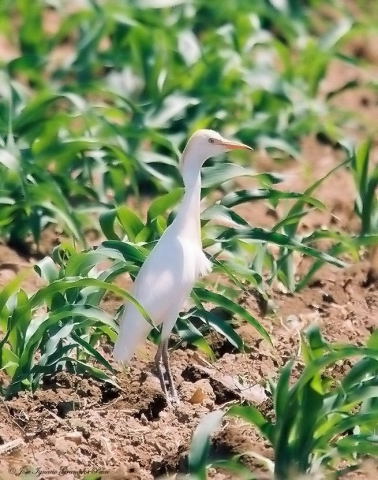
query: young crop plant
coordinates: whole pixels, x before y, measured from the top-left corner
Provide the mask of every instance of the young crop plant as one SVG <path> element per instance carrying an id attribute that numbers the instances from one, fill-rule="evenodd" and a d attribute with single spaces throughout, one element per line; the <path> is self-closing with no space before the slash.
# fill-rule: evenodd
<path id="1" fill-rule="evenodd" d="M 17 282 L 6 287 L 2 293 L 3 305 L 1 329 L 4 333 L 2 340 L 2 366 L 12 379 L 8 394 L 24 388 L 37 388 L 43 377 L 64 368 L 79 372 L 86 371 L 98 378 L 109 379 L 109 375 L 92 364 L 90 357 L 112 373 L 112 367 L 95 348 L 102 336 L 106 335 L 112 342 L 116 337 L 117 326 L 112 317 L 103 311 L 101 302 L 107 289 L 127 298 L 127 294 L 111 283 L 118 275 L 127 274 L 134 278 L 149 252 L 172 219 L 174 209 L 183 194 L 180 187 L 155 199 L 150 205 L 145 224 L 134 211 L 124 205 L 105 211 L 100 217 L 100 224 L 108 240 L 96 248 L 78 252 L 69 244 L 57 249 L 51 258 L 46 258 L 38 265 L 38 271 L 49 284 L 30 298 L 20 289 Z M 338 259 L 311 246 L 306 241 L 283 232 L 265 230 L 251 227 L 244 219 L 231 210 L 238 203 L 259 198 L 271 199 L 273 204 L 286 199 L 293 199 L 304 204 L 318 206 L 319 202 L 308 191 L 303 194 L 292 192 L 280 192 L 271 187 L 280 180 L 276 175 L 265 173 L 257 174 L 238 165 L 222 163 L 204 168 L 203 181 L 205 194 L 231 178 L 241 175 L 254 175 L 265 187 L 254 191 L 241 191 L 227 194 L 222 201 L 205 210 L 202 215 L 204 245 L 212 251 L 208 256 L 213 265 L 213 272 L 219 278 L 211 290 L 206 283 L 199 283 L 192 292 L 193 306 L 180 314 L 175 330 L 180 342 L 192 343 L 212 358 L 214 354 L 205 336 L 211 330 L 217 331 L 239 351 L 247 348 L 235 327 L 235 317 L 248 322 L 269 342 L 269 335 L 259 321 L 238 302 L 239 295 L 252 287 L 266 297 L 263 275 L 265 271 L 256 269 L 256 255 L 267 255 L 266 246 L 270 243 L 307 255 L 322 263 L 327 262 L 343 265 Z M 220 219 L 232 222 L 232 228 L 217 224 Z M 110 266 L 103 268 L 97 267 L 105 260 L 110 261 Z M 158 331 L 154 328 L 150 338 L 157 340 Z M 251 254 L 251 246 L 255 261 L 245 262 Z"/>
<path id="2" fill-rule="evenodd" d="M 219 233 L 217 239 L 223 250 L 234 250 L 235 254 L 246 256 L 249 270 L 255 272 L 256 278 L 260 278 L 260 289 L 263 294 L 267 286 L 278 280 L 291 292 L 299 290 L 308 284 L 316 270 L 326 263 L 331 263 L 341 267 L 346 264 L 334 255 L 340 253 L 337 247 L 334 251 L 324 252 L 316 248 L 316 241 L 320 238 L 328 238 L 338 246 L 343 245 L 346 240 L 343 236 L 327 230 L 306 235 L 302 234 L 298 231 L 300 223 L 304 216 L 314 209 L 324 210 L 325 206 L 313 195 L 320 183 L 333 173 L 334 169 L 303 192 L 283 192 L 273 188 L 272 184 L 278 181 L 273 177 L 262 176 L 263 189 L 245 190 L 227 193 L 216 208 L 222 208 L 222 214 L 234 220 L 236 228 L 227 228 Z M 233 207 L 242 203 L 255 202 L 259 200 L 267 200 L 272 208 L 276 208 L 278 203 L 291 202 L 291 206 L 286 214 L 269 230 L 253 227 L 235 214 L 232 210 Z M 312 259 L 312 263 L 307 273 L 301 277 L 296 270 L 295 259 L 299 255 Z M 273 255 L 269 248 L 269 243 L 279 246 L 278 254 Z M 352 250 L 353 240 L 348 238 L 348 246 Z"/>
<path id="3" fill-rule="evenodd" d="M 246 142 L 285 156 L 298 156 L 298 139 L 310 132 L 322 133 L 334 140 L 340 136 L 337 111 L 319 93 L 319 86 L 332 59 L 339 55 L 342 41 L 355 27 L 341 8 L 340 21 L 336 25 L 319 12 L 314 20 L 310 3 L 300 5 L 296 2 L 247 2 L 240 0 L 221 7 L 201 0 L 188 7 L 183 2 L 167 1 L 157 5 L 153 2 L 88 2 L 77 6 L 74 13 L 69 14 L 56 3 L 35 2 L 31 16 L 25 1 L 3 2 L 0 11 L 0 21 L 16 51 L 14 59 L 1 61 L 0 124 L 0 234 L 12 244 L 21 248 L 31 237 L 37 245 L 46 226 L 57 223 L 59 229 L 84 244 L 86 227 L 96 222 L 98 213 L 115 201 L 119 204 L 140 193 L 159 194 L 176 188 L 180 181 L 171 152 L 176 152 L 187 131 L 208 126 L 230 131 Z M 55 29 L 50 30 L 43 19 L 47 10 L 54 20 Z M 318 27 L 323 32 L 319 45 L 315 36 Z M 277 73 L 277 58 L 282 70 Z"/>
<path id="4" fill-rule="evenodd" d="M 193 436 L 191 450 L 189 454 L 189 469 L 193 479 L 205 480 L 207 468 L 211 466 L 233 471 L 240 475 L 236 478 L 252 479 L 256 477 L 241 462 L 244 455 L 254 456 L 267 466 L 275 480 L 292 480 L 308 474 L 321 474 L 321 478 L 339 478 L 342 474 L 354 469 L 365 456 L 378 456 L 378 353 L 377 334 L 374 332 L 364 347 L 330 344 L 325 341 L 316 326 L 308 331 L 302 344 L 304 353 L 305 367 L 296 382 L 291 376 L 296 362 L 292 359 L 282 369 L 277 382 L 273 387 L 274 419 L 269 419 L 252 405 L 234 405 L 224 411 L 216 411 L 203 419 Z M 274 455 L 274 461 L 252 452 L 239 454 L 230 459 L 212 459 L 210 453 L 210 435 L 220 427 L 223 416 L 230 417 L 238 417 L 255 426 L 272 447 Z M 334 365 L 356 357 L 359 358 L 345 375 L 340 378 L 329 377 L 329 371 Z"/>
<path id="5" fill-rule="evenodd" d="M 355 204 L 355 211 L 360 218 L 361 222 L 361 236 L 378 233 L 378 197 L 377 193 L 378 183 L 378 165 L 374 165 L 371 159 L 371 141 L 367 140 L 350 153 L 351 159 L 350 166 L 354 178 L 357 194 Z"/>
<path id="6" fill-rule="evenodd" d="M 193 307 L 180 315 L 175 330 L 183 341 L 194 343 L 208 354 L 213 355 L 211 348 L 204 336 L 212 329 L 222 334 L 236 349 L 243 350 L 245 346 L 243 340 L 236 332 L 232 317 L 236 315 L 252 324 L 264 338 L 268 339 L 267 333 L 257 319 L 236 302 L 241 294 L 254 289 L 268 302 L 267 283 L 278 277 L 286 286 L 291 286 L 283 275 L 284 268 L 281 264 L 282 259 L 293 264 L 293 253 L 312 258 L 316 269 L 328 262 L 343 267 L 345 263 L 329 253 L 320 250 L 311 245 L 312 237 L 302 237 L 296 234 L 295 230 L 300 219 L 307 213 L 306 206 L 323 208 L 323 204 L 311 195 L 322 179 L 304 193 L 276 191 L 272 186 L 280 181 L 280 177 L 270 173 L 255 173 L 251 170 L 232 163 L 218 163 L 212 166 L 203 167 L 203 191 L 205 195 L 226 181 L 241 175 L 251 176 L 258 180 L 264 188 L 231 192 L 218 202 L 204 210 L 201 215 L 203 244 L 208 257 L 212 264 L 213 275 L 216 275 L 215 286 L 210 290 L 207 282 L 200 282 L 192 292 Z M 109 240 L 103 243 L 103 247 L 109 247 L 121 250 L 132 246 L 143 247 L 147 253 L 155 244 L 170 223 L 174 215 L 174 209 L 182 195 L 182 189 L 178 188 L 152 201 L 147 213 L 146 223 L 142 222 L 138 215 L 129 208 L 123 205 L 107 211 L 100 216 L 100 223 L 104 233 Z M 280 221 L 272 230 L 254 228 L 243 218 L 231 209 L 234 205 L 262 199 L 268 199 L 274 207 L 281 201 L 294 201 L 294 205 L 285 218 Z M 268 247 L 271 243 L 281 248 L 281 256 L 277 260 L 269 253 Z M 332 232 L 321 232 L 339 243 L 344 239 L 340 236 L 332 237 Z M 209 312 L 205 306 L 210 303 L 216 307 Z M 294 270 L 289 280 L 296 278 Z M 224 311 L 224 316 L 218 313 Z M 294 225 L 294 229 L 288 228 Z"/>
<path id="7" fill-rule="evenodd" d="M 345 234 L 338 231 L 322 228 L 308 233 L 300 230 L 301 222 L 306 215 L 315 209 L 323 210 L 327 207 L 315 197 L 316 189 L 325 181 L 331 179 L 335 171 L 350 164 L 351 160 L 348 158 L 307 188 L 303 193 L 295 192 L 285 192 L 274 189 L 274 184 L 280 180 L 273 175 L 261 174 L 262 188 L 251 190 L 243 190 L 227 193 L 219 203 L 204 213 L 206 219 L 211 213 L 220 215 L 233 221 L 236 227 L 219 230 L 217 240 L 222 244 L 222 249 L 234 251 L 239 256 L 244 256 L 244 265 L 247 260 L 249 270 L 255 272 L 255 278 L 260 278 L 261 294 L 264 289 L 263 285 L 269 285 L 278 280 L 291 292 L 299 291 L 308 285 L 317 271 L 326 263 L 331 263 L 340 267 L 345 266 L 350 259 L 359 260 L 361 249 L 370 247 L 378 244 L 378 233 L 371 230 L 360 234 Z M 259 228 L 254 228 L 233 212 L 232 208 L 243 203 L 251 203 L 261 200 L 267 201 L 274 210 L 280 202 L 289 205 L 287 212 L 279 218 L 277 222 L 270 231 Z M 311 261 L 305 271 L 299 274 L 298 263 L 298 258 L 305 256 Z M 318 245 L 325 239 L 330 246 L 327 251 L 319 250 Z M 270 242 L 280 247 L 278 253 L 272 254 L 269 248 Z M 376 194 L 373 187 L 373 197 L 369 199 L 373 206 L 376 201 Z M 374 173 L 370 181 L 370 185 L 374 185 Z M 209 243 L 215 243 L 214 237 Z"/>
<path id="8" fill-rule="evenodd" d="M 371 238 L 371 242 L 369 242 L 369 249 L 370 269 L 368 277 L 368 281 L 378 281 L 378 183 L 378 164 L 374 165 L 371 159 L 371 141 L 367 140 L 361 144 L 358 148 L 350 152 L 351 161 L 350 165 L 353 175 L 357 192 L 355 204 L 355 211 L 361 221 L 361 225 L 360 238 Z"/>
<path id="9" fill-rule="evenodd" d="M 50 224 L 59 223 L 64 231 L 73 236 L 78 242 L 84 242 L 83 232 L 80 218 L 70 204 L 58 179 L 35 162 L 33 152 L 29 149 L 22 149 L 10 138 L 3 142 L 0 137 L 0 233 L 11 245 L 24 251 L 27 239 L 32 238 L 38 247 L 42 231 Z"/>
<path id="10" fill-rule="evenodd" d="M 36 266 L 36 270 L 48 284 L 29 297 L 20 287 L 23 277 L 17 278 L 6 286 L 0 294 L 0 328 L 2 335 L 0 342 L 0 368 L 5 371 L 10 378 L 10 382 L 4 389 L 5 395 L 10 396 L 21 390 L 27 389 L 36 390 L 43 379 L 62 370 L 87 374 L 97 379 L 113 382 L 111 375 L 115 370 L 96 348 L 101 337 L 107 337 L 114 341 L 118 329 L 113 317 L 102 309 L 100 303 L 105 293 L 109 292 L 135 303 L 148 320 L 148 315 L 129 293 L 120 287 L 111 283 L 114 277 L 133 267 L 111 251 L 115 260 L 111 268 L 100 270 L 94 266 L 110 256 L 96 251 L 77 253 L 72 245 L 67 244 L 55 250 L 52 258 L 46 257 Z M 104 367 L 107 371 L 100 370 L 94 362 Z"/>

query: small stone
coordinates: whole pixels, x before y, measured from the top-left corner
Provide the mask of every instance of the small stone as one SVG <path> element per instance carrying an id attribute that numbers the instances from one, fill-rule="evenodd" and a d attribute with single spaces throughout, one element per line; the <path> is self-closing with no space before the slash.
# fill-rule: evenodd
<path id="1" fill-rule="evenodd" d="M 69 432 L 65 435 L 64 439 L 73 442 L 78 445 L 84 442 L 84 439 L 82 433 L 78 431 L 72 431 L 74 432 Z"/>
<path id="2" fill-rule="evenodd" d="M 62 437 L 58 437 L 55 441 L 55 448 L 58 454 L 59 453 L 65 453 L 68 451 L 72 450 L 72 449 L 74 445 L 72 442 L 65 440 L 66 439 Z"/>
<path id="3" fill-rule="evenodd" d="M 189 402 L 193 404 L 197 404 L 201 403 L 205 400 L 206 396 L 205 392 L 200 387 L 196 389 L 193 394 L 189 400 Z"/>
<path id="4" fill-rule="evenodd" d="M 81 432 L 83 436 L 86 440 L 90 437 L 91 431 L 87 423 L 81 419 L 77 418 L 74 418 L 70 420 L 70 426 L 78 432 Z"/>
<path id="5" fill-rule="evenodd" d="M 301 326 L 301 322 L 300 318 L 296 315 L 295 314 L 291 314 L 286 317 L 285 324 L 288 328 L 295 330 L 300 330 Z"/>
<path id="6" fill-rule="evenodd" d="M 213 402 L 215 395 L 213 390 L 208 380 L 206 379 L 201 379 L 195 382 L 183 381 L 180 386 L 180 396 L 186 401 L 192 404 L 200 404 L 209 402 Z"/>

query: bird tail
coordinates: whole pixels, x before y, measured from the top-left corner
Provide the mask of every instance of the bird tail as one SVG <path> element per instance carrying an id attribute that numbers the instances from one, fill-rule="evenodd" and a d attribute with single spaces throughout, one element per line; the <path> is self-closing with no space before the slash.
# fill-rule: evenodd
<path id="1" fill-rule="evenodd" d="M 138 347 L 140 345 L 144 342 L 152 328 L 150 324 L 146 321 L 139 311 L 131 305 L 126 307 L 120 323 L 120 331 L 114 347 L 113 355 L 115 360 L 120 362 L 129 363 L 131 359 Z"/>

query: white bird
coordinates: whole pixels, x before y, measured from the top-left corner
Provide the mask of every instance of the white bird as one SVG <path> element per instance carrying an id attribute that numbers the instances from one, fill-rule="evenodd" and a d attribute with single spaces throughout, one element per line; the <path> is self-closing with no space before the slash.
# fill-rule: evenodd
<path id="1" fill-rule="evenodd" d="M 132 294 L 146 310 L 155 325 L 162 325 L 160 344 L 155 357 L 155 363 L 163 392 L 168 400 L 179 402 L 171 372 L 168 353 L 168 340 L 177 318 L 198 278 L 211 270 L 211 264 L 202 250 L 200 221 L 201 167 L 207 159 L 234 149 L 252 149 L 245 144 L 224 139 L 220 134 L 212 130 L 203 129 L 195 132 L 188 141 L 181 159 L 181 170 L 185 188 L 184 197 L 174 220 L 165 231 L 141 268 L 134 282 Z M 118 362 L 129 363 L 138 346 L 146 339 L 152 328 L 134 304 L 128 303 L 121 318 L 119 335 L 115 344 L 114 357 Z"/>

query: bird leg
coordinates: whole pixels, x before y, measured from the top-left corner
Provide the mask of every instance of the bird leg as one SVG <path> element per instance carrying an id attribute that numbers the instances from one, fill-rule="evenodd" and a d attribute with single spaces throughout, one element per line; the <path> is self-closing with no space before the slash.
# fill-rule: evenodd
<path id="1" fill-rule="evenodd" d="M 166 398 L 168 398 L 168 394 L 166 385 L 162 360 L 163 344 L 163 342 L 161 342 L 158 347 L 154 360 L 157 373 L 161 386 L 161 387 Z"/>
<path id="2" fill-rule="evenodd" d="M 177 404 L 179 403 L 179 399 L 176 388 L 174 382 L 170 365 L 169 355 L 168 348 L 168 339 L 163 342 L 163 344 L 162 357 L 168 382 L 169 389 L 172 401 Z"/>
<path id="3" fill-rule="evenodd" d="M 162 341 L 159 345 L 157 352 L 155 356 L 155 364 L 159 380 L 164 394 L 167 399 L 168 403 L 179 403 L 178 395 L 175 387 L 171 370 L 170 366 L 168 350 L 168 339 Z"/>

